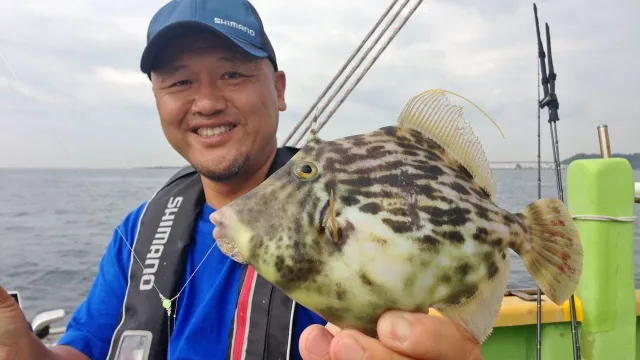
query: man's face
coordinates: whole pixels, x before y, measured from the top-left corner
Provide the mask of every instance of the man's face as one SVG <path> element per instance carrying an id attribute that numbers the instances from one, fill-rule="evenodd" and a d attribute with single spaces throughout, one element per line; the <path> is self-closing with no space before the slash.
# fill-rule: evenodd
<path id="1" fill-rule="evenodd" d="M 203 175 L 211 180 L 226 181 L 238 175 L 248 175 L 263 166 L 277 145 L 276 136 L 279 112 L 286 109 L 284 94 L 286 82 L 284 73 L 274 71 L 270 62 L 266 59 L 249 58 L 243 53 L 214 36 L 201 34 L 181 38 L 165 49 L 164 56 L 152 74 L 153 90 L 164 134 L 173 148 Z"/>

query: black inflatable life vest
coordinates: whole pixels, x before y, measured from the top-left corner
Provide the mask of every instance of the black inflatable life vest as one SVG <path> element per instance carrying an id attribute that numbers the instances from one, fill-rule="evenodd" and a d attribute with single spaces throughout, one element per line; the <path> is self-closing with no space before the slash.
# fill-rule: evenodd
<path id="1" fill-rule="evenodd" d="M 142 349 L 144 360 L 166 360 L 168 355 L 167 351 L 171 330 L 167 314 L 152 283 L 169 298 L 177 294 L 184 271 L 189 245 L 192 239 L 198 215 L 205 200 L 200 175 L 191 167 L 185 167 L 179 171 L 162 187 L 154 194 L 145 207 L 133 246 L 133 250 L 144 266 L 144 271 L 133 256 L 129 270 L 128 285 L 118 327 L 114 333 L 107 360 L 116 360 L 133 348 Z M 290 358 L 291 340 L 295 303 L 280 290 L 262 278 L 252 267 L 244 265 L 237 306 L 229 336 L 229 344 L 225 360 L 284 360 Z M 278 149 L 269 171 L 268 176 L 288 162 L 299 149 L 289 147 L 283 147 Z M 220 354 L 211 354 L 212 358 L 218 359 Z"/>

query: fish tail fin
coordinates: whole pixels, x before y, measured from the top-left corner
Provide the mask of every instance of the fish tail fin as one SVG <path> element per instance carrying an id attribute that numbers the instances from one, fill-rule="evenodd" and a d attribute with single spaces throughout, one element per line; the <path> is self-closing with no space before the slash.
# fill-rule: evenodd
<path id="1" fill-rule="evenodd" d="M 560 199 L 539 199 L 528 205 L 522 212 L 527 221 L 529 230 L 529 236 L 521 248 L 517 250 L 526 268 L 544 293 L 555 303 L 559 305 L 565 302 L 576 289 L 582 273 L 583 259 L 583 249 L 579 233 L 567 208 Z"/>

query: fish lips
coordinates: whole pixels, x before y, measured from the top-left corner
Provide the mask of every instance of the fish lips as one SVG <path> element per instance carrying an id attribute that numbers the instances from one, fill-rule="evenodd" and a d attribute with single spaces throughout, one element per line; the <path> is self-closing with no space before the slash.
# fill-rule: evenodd
<path id="1" fill-rule="evenodd" d="M 215 234 L 217 230 L 219 232 L 224 230 L 220 230 L 223 228 L 224 220 L 223 221 L 224 215 L 224 211 L 221 209 L 214 211 L 209 217 L 210 220 L 215 227 L 214 231 L 214 235 Z"/>
<path id="2" fill-rule="evenodd" d="M 214 226 L 214 229 L 212 235 L 222 253 L 231 258 L 237 262 L 244 263 L 245 261 L 240 253 L 234 237 L 229 231 L 229 222 L 230 218 L 229 213 L 224 207 L 215 211 L 210 215 L 209 219 Z"/>
<path id="3" fill-rule="evenodd" d="M 219 214 L 215 211 L 210 217 L 210 221 L 213 223 L 214 227 L 213 234 L 212 232 L 213 237 L 217 240 L 226 238 L 226 233 L 223 221 L 220 218 Z"/>

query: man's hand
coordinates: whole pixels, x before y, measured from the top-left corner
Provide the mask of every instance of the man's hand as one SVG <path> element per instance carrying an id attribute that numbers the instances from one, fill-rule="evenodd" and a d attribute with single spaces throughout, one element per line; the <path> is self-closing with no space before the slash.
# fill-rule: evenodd
<path id="1" fill-rule="evenodd" d="M 426 314 L 395 311 L 389 311 L 379 318 L 377 329 L 379 340 L 366 336 L 358 331 L 350 330 L 341 330 L 330 323 L 325 327 L 318 325 L 312 325 L 303 332 L 300 339 L 300 351 L 303 359 L 308 360 L 456 360 L 482 360 L 480 344 L 462 329 L 445 318 L 432 316 Z"/>
<path id="2" fill-rule="evenodd" d="M 49 349 L 31 332 L 27 319 L 15 300 L 11 297 L 5 289 L 0 286 L 0 360 L 10 359 L 13 360 L 28 360 L 32 359 L 45 360 L 54 360 L 58 359 L 73 360 L 88 360 L 88 357 L 76 350 L 65 346 L 60 346 Z"/>
<path id="3" fill-rule="evenodd" d="M 22 354 L 28 353 L 29 341 L 32 336 L 29 326 L 24 314 L 16 302 L 8 293 L 5 289 L 0 286 L 0 359 L 20 359 Z"/>

